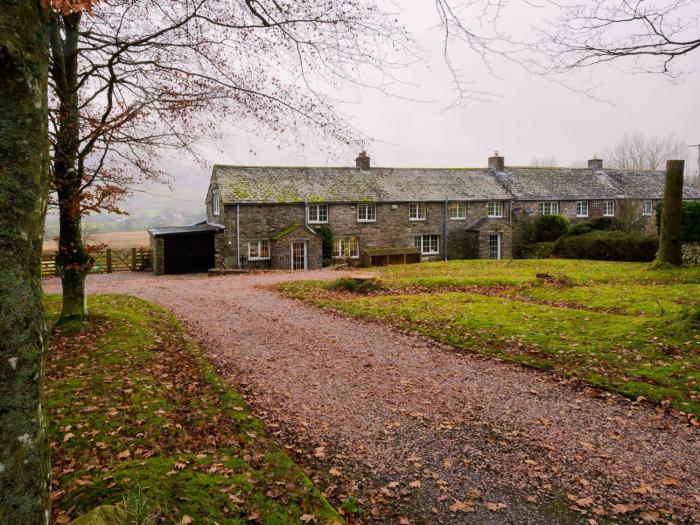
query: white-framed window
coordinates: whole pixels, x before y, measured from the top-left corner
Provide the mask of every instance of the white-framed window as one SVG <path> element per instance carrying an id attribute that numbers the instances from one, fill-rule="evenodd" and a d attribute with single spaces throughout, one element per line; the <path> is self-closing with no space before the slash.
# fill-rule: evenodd
<path id="1" fill-rule="evenodd" d="M 576 204 L 576 216 L 579 217 L 588 217 L 589 215 L 589 202 L 587 201 L 577 201 Z"/>
<path id="2" fill-rule="evenodd" d="M 346 237 L 341 237 L 334 239 L 334 258 L 359 258 L 359 238 L 354 236 L 350 236 Z"/>
<path id="3" fill-rule="evenodd" d="M 218 216 L 220 213 L 220 194 L 219 190 L 213 190 L 212 193 L 212 214 Z"/>
<path id="4" fill-rule="evenodd" d="M 414 247 L 421 249 L 421 254 L 426 255 L 431 255 L 439 253 L 439 246 L 440 236 L 438 235 L 428 234 L 430 235 L 418 235 L 414 236 Z"/>
<path id="5" fill-rule="evenodd" d="M 426 203 L 409 203 L 409 220 L 414 221 L 422 221 L 426 220 Z"/>
<path id="6" fill-rule="evenodd" d="M 539 202 L 539 211 L 540 215 L 555 215 L 559 214 L 559 202 L 552 201 Z"/>
<path id="7" fill-rule="evenodd" d="M 260 240 L 258 241 L 254 241 L 248 242 L 248 260 L 265 260 L 270 259 L 270 240 Z"/>
<path id="8" fill-rule="evenodd" d="M 616 204 L 614 200 L 610 200 L 606 201 L 603 201 L 603 216 L 610 217 L 616 216 L 615 215 Z"/>
<path id="9" fill-rule="evenodd" d="M 499 201 L 492 201 L 487 203 L 487 213 L 488 217 L 503 217 L 503 202 Z"/>
<path id="10" fill-rule="evenodd" d="M 653 214 L 654 208 L 654 202 L 651 200 L 644 200 L 643 203 L 643 215 L 646 216 L 650 216 Z"/>
<path id="11" fill-rule="evenodd" d="M 328 223 L 328 204 L 313 204 L 307 206 L 307 219 L 308 223 L 312 223 L 316 224 L 321 223 Z"/>
<path id="12" fill-rule="evenodd" d="M 376 222 L 376 204 L 363 204 L 357 204 L 357 222 Z"/>
<path id="13" fill-rule="evenodd" d="M 454 220 L 461 220 L 466 219 L 467 215 L 467 202 L 453 201 L 448 204 L 448 215 L 449 219 Z"/>

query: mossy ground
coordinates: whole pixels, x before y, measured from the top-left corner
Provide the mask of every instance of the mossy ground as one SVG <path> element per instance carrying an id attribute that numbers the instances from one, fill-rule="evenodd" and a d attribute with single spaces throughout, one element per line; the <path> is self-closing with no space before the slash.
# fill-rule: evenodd
<path id="1" fill-rule="evenodd" d="M 195 523 L 255 523 L 276 524 L 297 523 L 314 518 L 314 523 L 331 523 L 343 521 L 304 474 L 273 441 L 267 438 L 261 422 L 253 417 L 240 395 L 226 385 L 169 313 L 153 304 L 127 296 L 91 296 L 89 308 L 91 315 L 87 323 L 55 327 L 48 352 L 46 397 L 52 445 L 53 485 L 53 510 L 55 523 L 63 523 L 99 505 L 126 502 L 135 523 L 179 523 L 188 515 Z M 61 298 L 50 295 L 45 302 L 50 323 L 57 318 Z"/>
<path id="2" fill-rule="evenodd" d="M 383 291 L 366 296 L 332 291 L 333 283 L 308 281 L 282 284 L 278 288 L 290 296 L 357 317 L 383 321 L 398 327 L 423 334 L 460 349 L 548 370 L 632 397 L 642 396 L 654 402 L 669 402 L 674 408 L 700 416 L 700 268 L 654 269 L 648 264 L 552 260 L 523 261 L 458 261 L 389 267 L 383 270 Z M 539 273 L 547 273 L 552 279 L 545 280 L 535 277 Z"/>

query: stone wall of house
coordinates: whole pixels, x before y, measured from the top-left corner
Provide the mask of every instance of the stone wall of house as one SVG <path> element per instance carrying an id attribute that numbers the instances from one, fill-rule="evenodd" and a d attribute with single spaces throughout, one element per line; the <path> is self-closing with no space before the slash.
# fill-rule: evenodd
<path id="1" fill-rule="evenodd" d="M 376 203 L 376 222 L 358 222 L 357 217 L 357 204 L 328 204 L 328 224 L 309 224 L 309 228 L 316 229 L 326 226 L 330 229 L 335 240 L 341 237 L 359 237 L 360 254 L 367 248 L 396 248 L 413 247 L 415 235 L 436 235 L 440 237 L 439 254 L 424 256 L 422 260 L 443 260 L 445 251 L 445 202 L 426 204 L 426 220 L 415 221 L 409 220 L 409 203 Z M 277 263 L 265 261 L 247 261 L 248 243 L 271 238 L 293 224 L 303 225 L 305 220 L 305 204 L 250 204 L 240 205 L 240 230 L 241 266 L 255 268 L 277 267 Z M 447 250 L 450 260 L 477 257 L 478 251 L 474 241 L 470 243 L 466 226 L 486 215 L 486 202 L 469 202 L 467 206 L 467 215 L 465 219 L 447 219 Z M 229 205 L 224 208 L 223 221 L 226 228 L 224 244 L 225 250 L 223 259 L 227 266 L 234 267 L 237 263 L 236 244 L 236 205 Z M 505 221 L 509 214 L 508 202 L 503 202 Z"/>
<path id="2" fill-rule="evenodd" d="M 501 240 L 501 259 L 509 259 L 513 258 L 513 231 L 509 224 L 507 219 L 490 219 L 483 224 L 477 233 L 477 257 L 481 259 L 490 259 L 489 239 L 491 235 L 499 235 Z"/>
<path id="3" fill-rule="evenodd" d="M 307 247 L 307 269 L 318 269 L 322 267 L 322 243 L 321 238 L 304 227 L 300 227 L 291 233 L 271 242 L 271 258 L 269 262 L 269 267 L 273 269 L 291 270 L 292 264 L 292 244 L 295 242 L 305 242 Z"/>
<path id="4" fill-rule="evenodd" d="M 164 275 L 164 239 L 161 237 L 156 237 L 149 233 L 150 241 L 150 245 L 152 252 L 152 270 L 155 275 Z"/>

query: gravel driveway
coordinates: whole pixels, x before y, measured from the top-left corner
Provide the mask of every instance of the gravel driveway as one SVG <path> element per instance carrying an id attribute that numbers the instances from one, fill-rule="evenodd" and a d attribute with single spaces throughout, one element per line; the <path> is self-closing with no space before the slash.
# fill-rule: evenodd
<path id="1" fill-rule="evenodd" d="M 129 293 L 170 307 L 230 382 L 240 389 L 270 430 L 337 505 L 352 494 L 364 510 L 362 521 L 409 523 L 600 523 L 606 518 L 618 522 L 632 518 L 651 523 L 700 522 L 700 431 L 680 418 L 643 403 L 636 403 L 521 367 L 456 352 L 422 338 L 312 309 L 278 296 L 264 285 L 297 278 L 337 278 L 336 271 L 209 277 L 205 275 L 155 277 L 150 274 L 122 273 L 89 276 L 89 293 Z M 47 279 L 45 290 L 60 291 L 58 280 Z M 352 511 L 353 498 L 345 506 Z"/>

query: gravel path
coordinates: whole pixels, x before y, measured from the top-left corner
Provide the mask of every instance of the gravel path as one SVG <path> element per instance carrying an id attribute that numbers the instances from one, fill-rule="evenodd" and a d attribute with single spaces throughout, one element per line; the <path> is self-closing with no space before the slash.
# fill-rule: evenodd
<path id="1" fill-rule="evenodd" d="M 632 519 L 652 523 L 700 523 L 700 430 L 658 408 L 636 403 L 521 367 L 456 352 L 419 337 L 319 311 L 280 297 L 263 286 L 296 278 L 337 278 L 337 271 L 209 277 L 203 275 L 155 277 L 149 274 L 124 273 L 89 276 L 89 293 L 128 293 L 163 304 L 174 311 L 230 382 L 242 391 L 261 418 L 336 504 L 353 493 L 367 512 L 361 520 L 402 523 L 600 523 L 606 516 L 616 522 Z M 46 291 L 61 290 L 55 278 L 45 281 Z"/>

